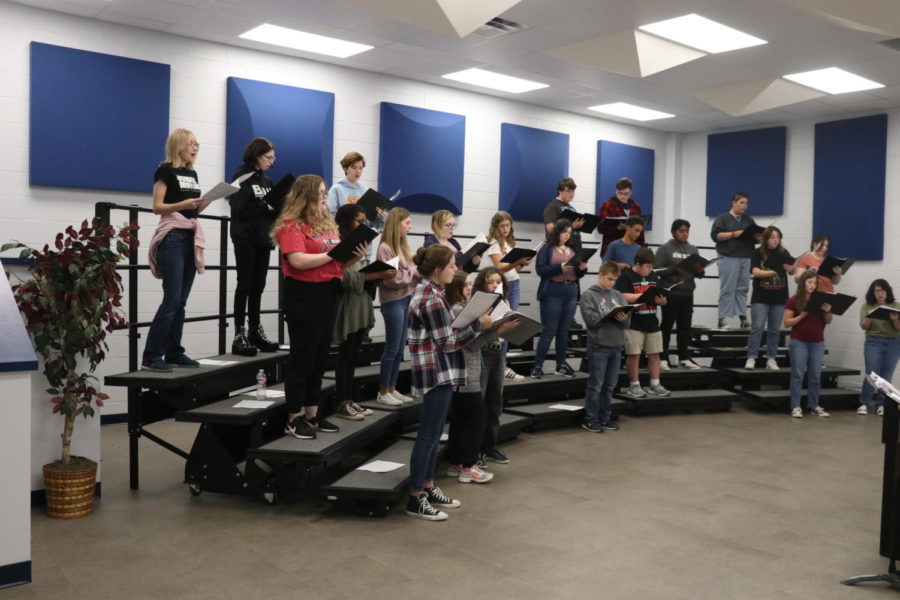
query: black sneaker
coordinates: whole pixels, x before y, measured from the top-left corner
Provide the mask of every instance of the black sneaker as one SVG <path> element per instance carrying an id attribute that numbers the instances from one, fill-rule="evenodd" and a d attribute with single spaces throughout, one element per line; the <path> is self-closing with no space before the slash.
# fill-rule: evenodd
<path id="1" fill-rule="evenodd" d="M 599 425 L 605 430 L 618 431 L 620 428 L 616 420 L 610 420 Z"/>
<path id="2" fill-rule="evenodd" d="M 534 379 L 540 379 L 544 376 L 543 370 L 539 367 L 534 367 L 530 373 L 530 377 Z"/>
<path id="3" fill-rule="evenodd" d="M 317 436 L 316 432 L 302 416 L 297 416 L 286 424 L 284 433 L 299 439 L 315 439 Z"/>
<path id="4" fill-rule="evenodd" d="M 278 351 L 280 347 L 279 344 L 268 339 L 261 324 L 257 324 L 255 327 L 251 326 L 249 330 L 248 337 L 249 342 L 261 351 L 264 352 L 274 352 Z"/>
<path id="5" fill-rule="evenodd" d="M 179 356 L 171 359 L 166 359 L 166 362 L 171 365 L 176 367 L 187 368 L 199 368 L 200 364 L 196 361 L 183 354 Z"/>
<path id="6" fill-rule="evenodd" d="M 750 324 L 747 318 L 745 317 L 739 317 L 740 328 L 743 329 L 748 329 L 750 328 Z"/>
<path id="7" fill-rule="evenodd" d="M 566 363 L 561 364 L 563 365 L 558 365 L 556 369 L 555 374 L 559 376 L 568 377 L 572 378 L 575 377 L 575 371 Z"/>
<path id="8" fill-rule="evenodd" d="M 480 453 L 476 462 L 476 465 L 479 469 L 484 470 L 488 469 L 487 463 L 485 457 L 486 456 L 482 453 L 481 455 Z"/>
<path id="9" fill-rule="evenodd" d="M 461 502 L 458 500 L 450 498 L 443 494 L 442 490 L 436 486 L 431 488 L 425 488 L 425 494 L 427 494 L 427 499 L 430 505 L 434 507 L 447 508 L 457 508 L 461 506 Z"/>
<path id="10" fill-rule="evenodd" d="M 602 433 L 604 430 L 599 423 L 593 422 L 595 423 L 588 422 L 586 421 L 582 423 L 582 428 L 590 432 L 597 433 Z"/>
<path id="11" fill-rule="evenodd" d="M 143 362 L 141 366 L 141 370 L 160 373 L 173 372 L 173 367 L 162 358 L 156 358 L 151 361 Z"/>
<path id="12" fill-rule="evenodd" d="M 323 417 L 318 417 L 311 419 L 304 419 L 308 425 L 318 431 L 328 433 L 335 433 L 340 431 L 340 428 Z"/>
<path id="13" fill-rule="evenodd" d="M 485 454 L 485 459 L 501 464 L 507 464 L 510 462 L 508 457 L 496 448 L 494 450 Z"/>
<path id="14" fill-rule="evenodd" d="M 448 518 L 447 514 L 434 508 L 429 502 L 427 493 L 423 492 L 417 496 L 409 496 L 406 509 L 408 515 L 432 521 L 442 521 Z"/>
<path id="15" fill-rule="evenodd" d="M 234 339 L 232 345 L 232 354 L 251 357 L 257 355 L 257 348 L 253 345 L 252 345 L 247 337 L 246 329 L 241 327 Z"/>

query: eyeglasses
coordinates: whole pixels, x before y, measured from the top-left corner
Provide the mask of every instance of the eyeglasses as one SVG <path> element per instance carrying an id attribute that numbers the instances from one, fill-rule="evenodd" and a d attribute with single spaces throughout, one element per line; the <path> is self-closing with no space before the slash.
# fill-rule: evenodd
<path id="1" fill-rule="evenodd" d="M 319 197 L 327 197 L 327 191 L 323 190 L 320 190 L 318 194 L 319 194 Z"/>
<path id="2" fill-rule="evenodd" d="M 449 229 L 455 229 L 456 227 L 456 223 L 446 223 L 442 226 Z"/>
<path id="3" fill-rule="evenodd" d="M 264 158 L 268 160 L 275 161 L 276 158 L 274 154 L 270 155 L 263 155 L 262 158 Z"/>

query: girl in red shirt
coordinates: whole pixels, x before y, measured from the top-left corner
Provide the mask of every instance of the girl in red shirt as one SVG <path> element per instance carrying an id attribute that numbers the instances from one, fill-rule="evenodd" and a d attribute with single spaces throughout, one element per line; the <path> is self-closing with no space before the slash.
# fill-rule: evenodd
<path id="1" fill-rule="evenodd" d="M 823 303 L 820 310 L 810 312 L 806 310 L 810 296 L 818 287 L 816 271 L 809 270 L 800 275 L 797 293 L 786 302 L 784 314 L 784 325 L 791 328 L 789 347 L 791 368 L 790 393 L 791 417 L 802 418 L 803 414 L 800 404 L 804 374 L 808 377 L 807 403 L 810 409 L 820 417 L 830 416 L 818 403 L 821 384 L 820 378 L 825 349 L 824 336 L 825 325 L 831 323 L 833 317 L 830 304 Z"/>

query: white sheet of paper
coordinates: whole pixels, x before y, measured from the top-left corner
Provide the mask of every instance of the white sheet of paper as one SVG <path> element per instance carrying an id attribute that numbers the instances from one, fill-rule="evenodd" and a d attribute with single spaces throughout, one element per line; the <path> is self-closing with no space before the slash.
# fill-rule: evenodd
<path id="1" fill-rule="evenodd" d="M 480 233 L 472 240 L 462 250 L 463 255 L 470 250 L 475 244 L 480 243 L 487 243 L 486 237 L 484 233 Z"/>
<path id="2" fill-rule="evenodd" d="M 218 366 L 223 366 L 233 364 L 235 364 L 239 361 L 230 361 L 211 359 L 206 358 L 204 359 L 200 359 L 196 361 L 201 365 Z"/>
<path id="3" fill-rule="evenodd" d="M 552 409 L 569 411 L 572 412 L 582 409 L 584 407 L 577 405 L 572 405 L 559 403 L 549 406 L 548 408 Z"/>
<path id="4" fill-rule="evenodd" d="M 398 190 L 388 199 L 392 202 L 396 200 L 400 196 L 402 192 L 402 188 L 398 188 Z"/>
<path id="5" fill-rule="evenodd" d="M 238 191 L 240 187 L 224 181 L 217 184 L 203 195 L 203 198 L 208 201 L 214 201 L 230 195 Z"/>
<path id="6" fill-rule="evenodd" d="M 384 261 L 385 263 L 391 265 L 395 270 L 398 269 L 399 265 L 399 256 L 395 256 L 395 257 L 386 261 Z"/>
<path id="7" fill-rule="evenodd" d="M 476 291 L 460 313 L 451 324 L 451 327 L 456 328 L 464 327 L 475 321 L 489 310 L 497 299 L 497 294 L 489 293 L 480 291 Z"/>
<path id="8" fill-rule="evenodd" d="M 375 460 L 371 462 L 356 468 L 357 470 L 373 472 L 374 473 L 384 473 L 392 471 L 404 466 L 404 464 L 390 461 L 379 460 Z"/>
<path id="9" fill-rule="evenodd" d="M 290 350 L 290 348 L 289 344 L 281 344 L 279 347 L 280 350 Z"/>
<path id="10" fill-rule="evenodd" d="M 241 184 L 255 173 L 254 171 L 251 171 L 237 178 L 233 181 L 231 183 L 232 186 L 240 187 Z"/>
<path id="11" fill-rule="evenodd" d="M 241 400 L 232 407 L 237 408 L 262 409 L 270 407 L 275 402 L 264 400 Z"/>
<path id="12" fill-rule="evenodd" d="M 493 310 L 490 314 L 492 321 L 502 318 L 505 315 L 512 310 L 510 306 L 506 300 L 501 300 Z M 498 292 L 499 294 L 499 287 Z"/>
<path id="13" fill-rule="evenodd" d="M 445 442 L 449 440 L 449 436 L 448 433 L 442 433 L 440 439 L 440 441 Z"/>

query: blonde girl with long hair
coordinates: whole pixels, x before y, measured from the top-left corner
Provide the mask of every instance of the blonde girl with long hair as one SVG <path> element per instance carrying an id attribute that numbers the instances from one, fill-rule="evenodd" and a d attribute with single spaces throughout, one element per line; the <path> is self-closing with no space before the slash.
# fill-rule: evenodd
<path id="1" fill-rule="evenodd" d="M 273 226 L 272 237 L 280 249 L 284 279 L 284 309 L 290 337 L 290 356 L 285 373 L 285 393 L 288 415 L 285 433 L 300 439 L 312 439 L 320 432 L 336 432 L 340 429 L 319 414 L 321 382 L 329 352 L 343 276 L 343 268 L 353 264 L 366 254 L 366 243 L 357 247 L 351 260 L 344 264 L 337 261 L 327 254 L 340 243 L 338 229 L 326 205 L 327 193 L 323 179 L 315 175 L 304 175 L 296 179 Z"/>
<path id="2" fill-rule="evenodd" d="M 418 271 L 413 261 L 413 256 L 408 243 L 408 235 L 412 227 L 411 213 L 403 208 L 397 207 L 389 210 L 376 256 L 377 260 L 385 262 L 397 258 L 396 276 L 390 278 L 382 279 L 377 282 L 380 301 L 380 310 L 384 321 L 385 339 L 384 351 L 380 363 L 379 390 L 376 397 L 377 402 L 387 405 L 397 405 L 414 402 L 412 398 L 397 391 L 396 384 L 407 338 L 408 312 L 410 299 L 419 280 Z"/>

